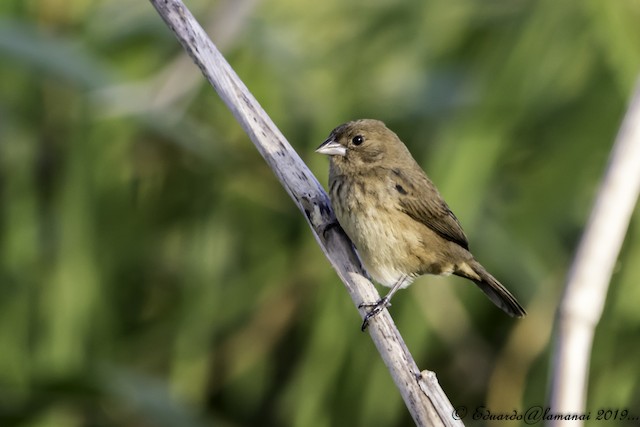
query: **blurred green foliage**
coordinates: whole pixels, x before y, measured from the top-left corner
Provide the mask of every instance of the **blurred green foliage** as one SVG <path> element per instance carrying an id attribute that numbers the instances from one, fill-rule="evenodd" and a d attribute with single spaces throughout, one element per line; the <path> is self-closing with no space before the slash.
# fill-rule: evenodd
<path id="1" fill-rule="evenodd" d="M 409 416 L 339 280 L 317 246 L 304 220 L 233 118 L 147 1 L 3 0 L 0 13 L 0 426 L 410 426 Z M 253 93 L 323 183 L 327 179 L 327 159 L 312 152 L 335 125 L 362 116 L 382 119 L 401 136 L 438 186 L 465 227 L 477 257 L 518 296 L 531 314 L 521 322 L 506 317 L 463 279 L 426 277 L 396 297 L 391 311 L 420 367 L 434 371 L 453 404 L 508 412 L 546 403 L 551 328 L 565 276 L 640 66 L 640 4 L 636 0 L 538 1 L 407 0 L 403 1 L 192 0 L 187 3 Z M 603 320 L 597 328 L 587 409 L 628 408 L 640 413 L 639 366 L 640 232 L 635 214 L 613 281 Z"/>

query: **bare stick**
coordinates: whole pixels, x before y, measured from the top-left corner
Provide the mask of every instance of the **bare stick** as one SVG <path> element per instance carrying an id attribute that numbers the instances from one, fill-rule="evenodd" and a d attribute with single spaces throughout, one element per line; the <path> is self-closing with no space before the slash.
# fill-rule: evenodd
<path id="1" fill-rule="evenodd" d="M 592 213 L 575 256 L 558 313 L 551 396 L 551 406 L 555 413 L 584 413 L 588 370 L 594 330 L 601 317 L 612 272 L 640 191 L 640 83 L 639 81 L 613 148 L 606 173 L 598 193 Z M 562 420 L 550 424 L 554 426 L 564 425 Z M 579 425 L 573 420 L 571 426 Z"/>
<path id="2" fill-rule="evenodd" d="M 365 276 L 350 242 L 339 227 L 328 226 L 336 222 L 327 194 L 314 176 L 209 39 L 203 30 L 180 0 L 150 0 L 180 42 L 227 105 L 296 204 L 305 215 L 318 243 L 344 283 L 355 305 L 380 299 L 376 289 Z M 432 372 L 421 373 L 403 341 L 388 312 L 384 311 L 370 323 L 369 332 L 393 378 L 417 426 L 462 426 L 451 405 Z"/>

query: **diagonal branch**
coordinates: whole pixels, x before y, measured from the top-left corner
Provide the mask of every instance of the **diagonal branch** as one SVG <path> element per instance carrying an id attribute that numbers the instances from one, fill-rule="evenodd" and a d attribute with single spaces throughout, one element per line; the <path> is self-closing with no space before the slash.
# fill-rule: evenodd
<path id="1" fill-rule="evenodd" d="M 161 16 L 236 118 L 296 204 L 304 214 L 319 245 L 344 283 L 356 307 L 364 301 L 374 301 L 380 299 L 376 289 L 365 276 L 351 243 L 339 227 L 328 227 L 335 219 L 327 194 L 314 176 L 232 69 L 185 6 L 180 0 L 150 0 Z M 451 404 L 435 378 L 435 374 L 429 371 L 421 372 L 414 361 L 388 312 L 384 311 L 370 323 L 369 332 L 384 362 L 388 368 L 417 426 L 462 426 Z"/>
<path id="2" fill-rule="evenodd" d="M 640 163 L 640 80 L 637 81 L 634 94 L 612 150 L 607 169 L 599 190 L 592 212 L 576 253 L 559 309 L 555 335 L 555 352 L 553 356 L 553 367 L 551 390 L 551 408 L 558 413 L 584 413 L 588 370 L 594 332 L 602 314 L 611 276 L 640 192 L 640 173 L 638 167 Z M 550 424 L 556 426 L 562 425 L 562 420 Z"/>

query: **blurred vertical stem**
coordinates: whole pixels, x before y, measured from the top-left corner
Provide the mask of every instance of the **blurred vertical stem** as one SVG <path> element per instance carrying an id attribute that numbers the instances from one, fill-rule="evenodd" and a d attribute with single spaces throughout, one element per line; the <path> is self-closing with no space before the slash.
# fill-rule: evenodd
<path id="1" fill-rule="evenodd" d="M 49 120 L 53 121 L 64 114 L 76 119 L 76 127 L 69 134 L 70 145 L 68 163 L 63 182 L 63 191 L 54 208 L 59 219 L 59 244 L 58 259 L 50 277 L 44 283 L 41 302 L 43 339 L 38 342 L 37 361 L 40 370 L 54 376 L 63 376 L 74 372 L 85 365 L 88 355 L 86 349 L 97 336 L 97 323 L 95 319 L 101 308 L 100 295 L 101 282 L 97 264 L 92 231 L 94 227 L 93 204 L 93 173 L 91 160 L 93 148 L 86 138 L 87 109 L 84 101 L 67 99 L 65 108 L 55 112 Z M 66 93 L 47 84 L 44 97 L 45 106 L 50 106 Z"/>
<path id="2" fill-rule="evenodd" d="M 607 169 L 588 223 L 577 250 L 559 309 L 555 337 L 556 345 L 552 369 L 551 408 L 556 413 L 584 413 L 588 370 L 594 331 L 601 317 L 612 272 L 627 230 L 640 190 L 640 95 L 640 79 L 636 84 L 635 91 L 613 148 Z M 549 425 L 560 426 L 569 421 L 554 421 Z"/>
<path id="3" fill-rule="evenodd" d="M 323 188 L 210 40 L 204 31 L 180 0 L 151 0 L 151 2 L 234 115 L 296 204 L 304 214 L 312 229 L 316 240 L 344 283 L 355 305 L 365 301 L 375 301 L 380 297 L 371 282 L 366 279 L 350 243 L 338 227 L 326 227 L 335 221 L 326 193 Z M 388 312 L 384 311 L 369 325 L 369 332 L 396 384 L 417 426 L 458 426 L 462 425 L 432 372 L 421 372 L 414 361 Z M 364 309 L 359 313 L 364 316 Z"/>

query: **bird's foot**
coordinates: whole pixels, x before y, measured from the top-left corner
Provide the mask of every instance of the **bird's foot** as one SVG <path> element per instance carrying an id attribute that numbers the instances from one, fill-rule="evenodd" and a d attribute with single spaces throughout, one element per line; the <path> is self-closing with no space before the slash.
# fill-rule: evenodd
<path id="1" fill-rule="evenodd" d="M 340 231 L 342 231 L 340 225 L 337 220 L 332 220 L 332 221 L 322 224 L 320 228 L 321 228 L 321 232 L 322 236 L 326 239 L 328 238 L 328 232 L 333 229 L 336 228 Z"/>
<path id="2" fill-rule="evenodd" d="M 383 311 L 387 307 L 391 306 L 390 300 L 387 296 L 374 303 L 361 303 L 357 308 L 363 308 L 367 307 L 371 308 L 364 317 L 361 329 L 364 333 L 371 319 Z"/>

